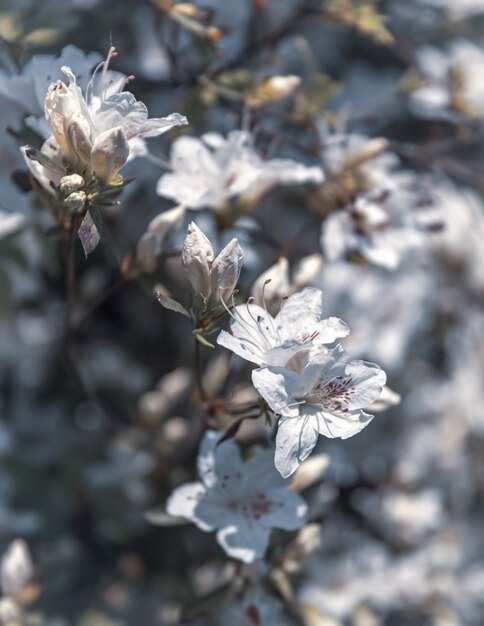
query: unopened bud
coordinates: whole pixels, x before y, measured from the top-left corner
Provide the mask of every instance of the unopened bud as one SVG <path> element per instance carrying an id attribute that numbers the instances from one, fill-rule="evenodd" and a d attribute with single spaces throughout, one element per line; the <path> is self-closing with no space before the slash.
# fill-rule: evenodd
<path id="1" fill-rule="evenodd" d="M 222 31 L 218 28 L 214 26 L 211 26 L 206 29 L 205 33 L 206 37 L 209 41 L 215 41 L 221 38 L 222 34 Z"/>
<path id="2" fill-rule="evenodd" d="M 284 257 L 280 257 L 277 262 L 257 278 L 252 287 L 252 294 L 257 304 L 266 306 L 271 313 L 277 311 L 280 306 L 282 298 L 287 297 L 290 293 L 291 288 L 289 274 L 289 263 L 288 259 Z"/>
<path id="3" fill-rule="evenodd" d="M 181 258 L 184 269 L 188 279 L 195 293 L 199 294 L 206 299 L 210 296 L 211 291 L 210 280 L 210 270 L 214 257 L 213 249 L 208 239 L 193 221 L 188 227 L 183 247 Z"/>
<path id="4" fill-rule="evenodd" d="M 198 9 L 192 4 L 188 3 L 178 3 L 170 7 L 171 12 L 181 14 L 190 17 L 196 17 L 198 13 Z"/>
<path id="5" fill-rule="evenodd" d="M 111 181 L 118 171 L 126 162 L 129 155 L 129 146 L 125 135 L 121 127 L 116 127 L 100 134 L 96 140 L 91 153 L 91 162 L 93 170 L 98 177 L 107 182 Z"/>
<path id="6" fill-rule="evenodd" d="M 32 577 L 33 571 L 33 566 L 29 550 L 25 542 L 20 539 L 16 539 L 10 544 L 1 561 L 0 566 L 0 579 L 2 591 L 4 595 L 14 598 L 20 595 Z"/>
<path id="7" fill-rule="evenodd" d="M 273 76 L 267 79 L 263 84 L 265 92 L 273 98 L 284 98 L 294 91 L 301 83 L 300 77 L 295 75 L 289 75 L 283 76 L 279 75 L 277 76 Z"/>
<path id="8" fill-rule="evenodd" d="M 289 75 L 283 76 L 279 75 L 267 78 L 257 85 L 247 94 L 246 99 L 248 105 L 254 107 L 261 106 L 266 103 L 278 101 L 290 95 L 301 83 L 300 77 L 293 75 Z"/>
<path id="9" fill-rule="evenodd" d="M 368 141 L 364 147 L 355 156 L 350 159 L 350 166 L 356 167 L 375 158 L 389 148 L 389 141 L 384 138 L 376 138 Z"/>
<path id="10" fill-rule="evenodd" d="M 82 212 L 85 207 L 87 197 L 85 192 L 81 191 L 77 191 L 72 193 L 64 200 L 64 204 L 67 209 L 69 213 L 75 213 Z"/>
<path id="11" fill-rule="evenodd" d="M 86 164 L 89 163 L 92 148 L 91 137 L 91 129 L 88 121 L 82 114 L 75 114 L 69 124 L 68 129 L 68 137 L 74 153 L 80 161 Z"/>
<path id="12" fill-rule="evenodd" d="M 185 206 L 179 206 L 162 213 L 151 221 L 146 231 L 138 243 L 137 252 L 138 261 L 146 268 L 149 269 L 153 267 L 158 256 L 162 253 L 163 249 L 170 239 L 174 232 L 181 224 L 185 211 Z"/>
<path id="13" fill-rule="evenodd" d="M 72 174 L 61 178 L 59 187 L 62 194 L 67 196 L 83 187 L 85 183 L 84 179 L 80 175 L 76 174 Z"/>
<path id="14" fill-rule="evenodd" d="M 232 294 L 235 288 L 239 278 L 243 262 L 244 255 L 237 239 L 234 238 L 227 244 L 214 261 L 211 268 L 210 277 L 211 289 L 217 300 L 221 300 L 226 301 Z"/>

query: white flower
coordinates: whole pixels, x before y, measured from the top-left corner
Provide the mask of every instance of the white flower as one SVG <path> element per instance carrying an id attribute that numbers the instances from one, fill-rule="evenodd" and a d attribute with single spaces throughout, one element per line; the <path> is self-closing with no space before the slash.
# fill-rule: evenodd
<path id="1" fill-rule="evenodd" d="M 45 116 L 53 135 L 45 144 L 57 146 L 65 162 L 81 174 L 92 173 L 109 183 L 128 159 L 131 146 L 135 147 L 139 138 L 154 137 L 162 134 L 172 128 L 187 123 L 186 118 L 176 113 L 164 118 L 149 118 L 146 106 L 135 99 L 134 95 L 123 90 L 128 80 L 124 75 L 116 75 L 115 79 L 107 69 L 115 49 L 111 48 L 107 60 L 99 65 L 93 74 L 83 94 L 77 82 L 74 72 L 67 66 L 62 66 L 62 71 L 68 78 L 68 85 L 60 79 L 49 86 L 44 104 Z M 38 172 L 31 170 L 35 177 Z"/>
<path id="2" fill-rule="evenodd" d="M 331 133 L 325 124 L 320 124 L 319 130 L 322 147 L 321 157 L 328 181 L 339 176 L 346 171 L 359 170 L 362 184 L 371 187 L 383 183 L 387 180 L 390 171 L 398 164 L 399 160 L 395 154 L 387 150 L 388 146 L 388 140 L 381 138 L 371 138 L 355 133 Z"/>
<path id="3" fill-rule="evenodd" d="M 425 118 L 441 118 L 451 121 L 458 121 L 463 113 L 473 116 L 484 114 L 484 84 L 480 71 L 484 61 L 484 54 L 481 48 L 469 40 L 463 38 L 452 41 L 444 51 L 431 46 L 423 46 L 416 51 L 417 66 L 426 80 L 426 84 L 412 92 L 410 99 L 410 105 L 414 113 Z"/>
<path id="4" fill-rule="evenodd" d="M 250 563 L 264 556 L 269 540 L 271 528 L 280 528 L 286 530 L 296 530 L 304 525 L 307 506 L 298 494 L 284 488 L 284 482 L 274 469 L 269 451 L 257 453 L 244 463 L 237 445 L 232 439 L 219 443 L 222 433 L 207 432 L 202 442 L 198 459 L 198 471 L 201 481 L 184 485 L 175 490 L 168 500 L 167 510 L 170 515 L 186 518 L 193 522 L 202 530 L 208 532 L 216 530 L 218 542 L 229 556 Z"/>
<path id="5" fill-rule="evenodd" d="M 280 311 L 274 318 L 265 309 L 251 302 L 234 307 L 232 313 L 231 334 L 222 330 L 216 342 L 232 351 L 243 358 L 260 366 L 267 365 L 283 366 L 297 353 L 334 342 L 338 338 L 348 335 L 350 331 L 346 324 L 338 318 L 321 319 L 322 311 L 322 292 L 318 289 L 309 287 L 282 302 Z"/>
<path id="6" fill-rule="evenodd" d="M 59 56 L 44 54 L 39 54 L 32 57 L 23 68 L 19 75 L 12 66 L 10 73 L 0 72 L 0 94 L 21 106 L 22 110 L 31 115 L 26 120 L 28 125 L 46 138 L 47 125 L 40 119 L 44 111 L 44 102 L 49 85 L 53 82 L 62 78 L 61 67 L 66 66 L 71 68 L 81 89 L 87 86 L 93 66 L 101 61 L 101 55 L 96 52 L 85 53 L 72 44 L 63 48 Z"/>
<path id="7" fill-rule="evenodd" d="M 353 204 L 347 206 L 344 210 L 331 213 L 323 223 L 321 234 L 321 246 L 327 260 L 333 262 L 350 258 L 355 254 L 370 263 L 394 271 L 399 265 L 407 252 L 422 245 L 425 241 L 424 231 L 432 229 L 431 221 L 427 224 L 423 223 L 424 214 L 430 212 L 418 205 L 427 203 L 426 209 L 430 209 L 430 202 L 419 194 L 414 175 L 406 176 L 402 174 L 394 177 L 370 192 L 359 196 Z M 442 221 L 436 215 L 432 215 L 435 224 Z"/>
<path id="8" fill-rule="evenodd" d="M 182 252 L 182 264 L 188 279 L 195 293 L 200 295 L 205 302 L 212 296 L 217 303 L 223 302 L 231 296 L 237 283 L 243 263 L 243 252 L 238 243 L 237 239 L 232 239 L 219 254 L 216 258 L 211 244 L 209 240 L 193 221 L 188 226 Z"/>
<path id="9" fill-rule="evenodd" d="M 0 579 L 2 591 L 5 596 L 15 598 L 22 592 L 30 580 L 33 574 L 33 565 L 27 545 L 23 540 L 17 539 L 11 543 L 1 559 L 0 566 Z"/>
<path id="10" fill-rule="evenodd" d="M 275 465 L 283 477 L 289 477 L 308 456 L 316 445 L 319 434 L 332 438 L 340 438 L 345 439 L 359 433 L 374 417 L 361 410 L 372 404 L 380 395 L 386 380 L 386 375 L 377 365 L 357 360 L 349 361 L 340 345 L 332 350 L 313 356 L 299 373 L 282 367 L 263 367 L 252 372 L 252 380 L 255 387 L 276 414 L 280 415 L 276 440 Z"/>
<path id="11" fill-rule="evenodd" d="M 290 160 L 280 159 L 265 161 L 254 151 L 250 134 L 240 131 L 233 131 L 225 138 L 215 133 L 206 134 L 199 138 L 183 136 L 177 139 L 173 144 L 170 163 L 173 171 L 162 176 L 158 182 L 157 191 L 158 195 L 172 199 L 191 208 L 210 207 L 214 209 L 221 209 L 229 199 L 238 197 L 243 201 L 253 202 L 275 184 L 284 184 L 321 183 L 323 179 L 322 170 L 318 167 L 308 167 Z"/>

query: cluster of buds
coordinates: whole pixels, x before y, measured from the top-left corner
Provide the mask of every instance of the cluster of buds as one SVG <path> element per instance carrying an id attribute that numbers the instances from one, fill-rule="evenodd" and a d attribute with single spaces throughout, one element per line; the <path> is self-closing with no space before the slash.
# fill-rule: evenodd
<path id="1" fill-rule="evenodd" d="M 59 190 L 63 198 L 63 204 L 69 215 L 83 213 L 87 202 L 87 196 L 86 192 L 82 190 L 85 184 L 83 177 L 78 174 L 71 174 L 61 178 L 59 186 Z"/>
<path id="2" fill-rule="evenodd" d="M 238 281 L 243 261 L 243 252 L 236 238 L 232 239 L 216 257 L 210 241 L 193 221 L 188 228 L 184 243 L 181 257 L 184 270 L 192 288 L 191 307 L 196 311 L 198 319 L 212 319 L 220 315 L 222 309 L 226 307 L 226 303 L 231 297 Z"/>

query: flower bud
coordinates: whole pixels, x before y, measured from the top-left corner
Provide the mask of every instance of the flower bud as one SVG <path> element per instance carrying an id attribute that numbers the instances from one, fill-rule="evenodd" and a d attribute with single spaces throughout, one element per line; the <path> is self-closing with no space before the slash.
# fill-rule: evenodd
<path id="1" fill-rule="evenodd" d="M 88 120 L 82 115 L 77 113 L 73 117 L 68 126 L 68 136 L 73 152 L 82 163 L 87 164 L 90 162 L 90 158 L 92 147 L 90 135 L 91 135 L 91 129 Z"/>
<path id="2" fill-rule="evenodd" d="M 67 196 L 78 190 L 85 185 L 85 181 L 81 176 L 77 174 L 73 174 L 61 178 L 59 187 L 62 194 Z"/>
<path id="3" fill-rule="evenodd" d="M 111 181 L 118 171 L 126 162 L 129 155 L 129 146 L 124 133 L 121 127 L 116 127 L 100 134 L 96 140 L 92 149 L 91 156 L 91 162 L 93 170 L 97 176 L 107 182 Z"/>
<path id="4" fill-rule="evenodd" d="M 183 247 L 181 258 L 184 269 L 188 279 L 194 291 L 205 299 L 209 297 L 211 292 L 210 277 L 210 270 L 214 257 L 213 250 L 209 240 L 193 221 L 188 227 Z"/>
<path id="5" fill-rule="evenodd" d="M 212 265 L 210 275 L 211 290 L 217 301 L 226 301 L 232 294 L 235 288 L 239 278 L 242 266 L 244 255 L 237 239 L 233 238 L 225 247 L 216 258 Z"/>
<path id="6" fill-rule="evenodd" d="M 151 269 L 155 265 L 156 259 L 162 252 L 164 247 L 169 241 L 174 232 L 180 225 L 185 212 L 185 206 L 178 206 L 174 208 L 164 212 L 159 215 L 151 221 L 146 231 L 138 243 L 137 252 L 138 261 L 147 269 Z"/>
<path id="7" fill-rule="evenodd" d="M 64 204 L 67 209 L 69 213 L 75 213 L 84 211 L 87 196 L 85 192 L 81 191 L 77 191 L 72 193 L 64 200 Z"/>
<path id="8" fill-rule="evenodd" d="M 246 94 L 246 101 L 249 106 L 258 107 L 268 103 L 277 101 L 287 97 L 296 89 L 300 86 L 301 82 L 300 77 L 293 75 L 277 75 L 268 78 L 262 81 Z"/>
<path id="9" fill-rule="evenodd" d="M 280 307 L 280 303 L 283 298 L 288 296 L 291 292 L 291 287 L 289 275 L 289 263 L 288 259 L 284 257 L 280 257 L 274 265 L 260 275 L 254 283 L 251 290 L 255 303 L 261 306 L 266 306 L 270 312 L 275 314 Z"/>

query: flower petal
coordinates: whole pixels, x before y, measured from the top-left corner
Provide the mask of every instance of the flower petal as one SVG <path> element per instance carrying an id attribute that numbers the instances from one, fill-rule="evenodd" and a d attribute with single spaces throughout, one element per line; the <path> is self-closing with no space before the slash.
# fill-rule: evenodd
<path id="1" fill-rule="evenodd" d="M 263 558 L 269 542 L 270 533 L 270 529 L 254 522 L 241 517 L 237 520 L 237 525 L 231 525 L 217 531 L 217 540 L 221 546 L 229 556 L 240 560 L 246 563 L 251 563 L 258 559 Z"/>
<path id="2" fill-rule="evenodd" d="M 265 526 L 279 528 L 290 531 L 298 529 L 304 526 L 306 519 L 307 505 L 298 493 L 284 489 L 276 489 L 269 492 L 268 497 L 272 505 L 271 511 L 260 518 L 260 523 Z"/>
<path id="3" fill-rule="evenodd" d="M 315 446 L 319 435 L 318 430 L 318 421 L 311 415 L 305 415 L 305 417 L 284 419 L 280 419 L 276 439 L 275 466 L 284 478 L 290 476 L 297 468 L 309 455 Z"/>

